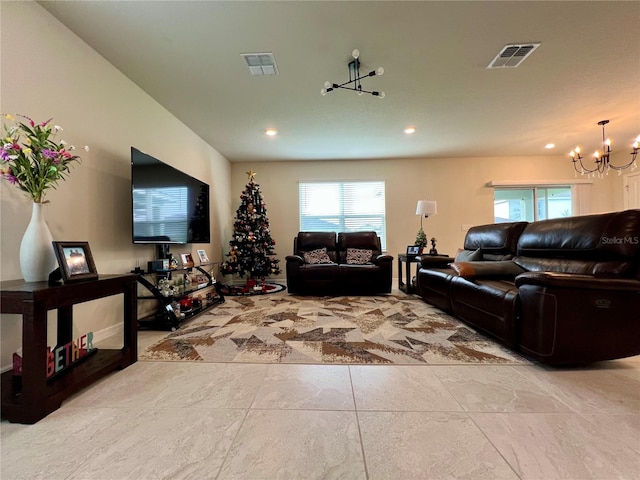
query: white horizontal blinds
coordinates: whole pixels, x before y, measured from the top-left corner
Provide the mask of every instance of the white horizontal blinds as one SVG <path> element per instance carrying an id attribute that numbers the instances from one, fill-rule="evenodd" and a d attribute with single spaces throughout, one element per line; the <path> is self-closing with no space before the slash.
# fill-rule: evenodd
<path id="1" fill-rule="evenodd" d="M 188 226 L 188 187 L 163 187 L 161 188 L 133 189 L 133 210 L 135 230 L 134 237 L 168 237 L 171 242 L 186 243 Z"/>
<path id="2" fill-rule="evenodd" d="M 315 182 L 299 183 L 299 190 L 300 231 L 325 231 L 346 232 L 374 230 L 381 239 L 382 250 L 386 250 L 385 188 L 385 183 L 381 181 L 354 181 L 352 182 Z"/>

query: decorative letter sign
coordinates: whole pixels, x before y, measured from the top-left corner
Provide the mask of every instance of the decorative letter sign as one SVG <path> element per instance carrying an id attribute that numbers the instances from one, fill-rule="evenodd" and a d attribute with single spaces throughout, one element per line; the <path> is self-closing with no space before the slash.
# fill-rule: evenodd
<path id="1" fill-rule="evenodd" d="M 47 348 L 47 357 L 46 361 L 47 369 L 47 378 L 59 373 L 65 369 L 70 367 L 82 359 L 95 349 L 93 345 L 93 332 L 89 332 L 75 340 L 61 346 L 58 346 L 52 351 L 50 347 Z"/>

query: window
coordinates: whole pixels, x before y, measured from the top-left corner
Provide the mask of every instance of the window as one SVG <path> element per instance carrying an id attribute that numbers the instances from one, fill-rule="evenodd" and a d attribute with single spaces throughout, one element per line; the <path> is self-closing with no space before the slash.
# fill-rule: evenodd
<path id="1" fill-rule="evenodd" d="M 381 239 L 382 251 L 386 250 L 385 188 L 385 183 L 381 181 L 366 181 L 338 182 L 311 182 L 299 184 L 299 199 L 300 231 L 330 231 L 341 232 L 364 231 L 375 231 Z"/>
<path id="2" fill-rule="evenodd" d="M 555 186 L 551 187 L 496 188 L 494 188 L 494 218 L 496 223 L 523 221 L 532 221 L 562 217 L 568 217 L 573 215 L 572 187 L 568 186 Z"/>

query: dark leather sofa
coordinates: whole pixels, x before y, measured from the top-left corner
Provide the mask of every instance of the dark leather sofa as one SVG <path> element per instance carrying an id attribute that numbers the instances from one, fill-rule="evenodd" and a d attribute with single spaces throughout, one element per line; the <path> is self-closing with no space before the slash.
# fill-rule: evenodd
<path id="1" fill-rule="evenodd" d="M 426 301 L 452 314 L 466 323 L 496 338 L 508 346 L 542 363 L 555 365 L 588 363 L 640 354 L 640 209 L 619 212 L 554 219 L 536 222 L 486 225 L 470 228 L 465 239 L 463 256 L 479 250 L 482 260 L 439 262 L 424 256 L 416 278 L 417 293 Z"/>
<path id="2" fill-rule="evenodd" d="M 293 243 L 293 255 L 286 256 L 286 266 L 287 286 L 289 293 L 307 295 L 344 295 L 349 294 L 370 295 L 391 293 L 393 256 L 382 254 L 380 240 L 376 233 L 372 231 L 343 233 L 327 232 L 299 232 Z M 323 249 L 326 249 L 326 257 L 322 257 L 320 262 L 312 255 Z"/>

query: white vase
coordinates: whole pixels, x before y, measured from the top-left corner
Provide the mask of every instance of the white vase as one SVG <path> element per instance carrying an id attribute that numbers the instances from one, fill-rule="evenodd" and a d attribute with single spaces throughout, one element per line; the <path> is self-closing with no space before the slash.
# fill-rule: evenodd
<path id="1" fill-rule="evenodd" d="M 48 276 L 57 266 L 57 262 L 52 243 L 53 238 L 45 220 L 42 209 L 44 204 L 38 203 L 33 203 L 31 219 L 24 234 L 20 246 L 20 266 L 24 280 L 28 282 L 44 281 L 48 280 Z"/>

